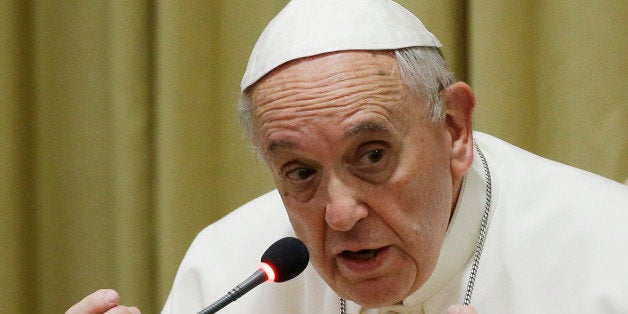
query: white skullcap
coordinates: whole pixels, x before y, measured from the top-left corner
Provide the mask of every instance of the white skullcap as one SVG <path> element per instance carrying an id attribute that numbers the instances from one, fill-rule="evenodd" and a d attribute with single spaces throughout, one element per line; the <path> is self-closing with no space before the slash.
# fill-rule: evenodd
<path id="1" fill-rule="evenodd" d="M 252 85 L 263 76 L 282 64 L 292 60 L 324 53 L 347 50 L 387 50 L 417 46 L 442 47 L 436 37 L 427 30 L 419 19 L 400 5 L 390 0 L 293 0 L 269 23 L 259 38 L 250 56 L 247 67 L 241 83 L 241 91 Z"/>

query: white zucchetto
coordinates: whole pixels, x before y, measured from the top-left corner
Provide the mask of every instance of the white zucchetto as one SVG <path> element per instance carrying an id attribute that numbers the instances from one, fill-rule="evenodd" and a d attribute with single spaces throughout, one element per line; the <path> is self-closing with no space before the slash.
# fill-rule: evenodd
<path id="1" fill-rule="evenodd" d="M 259 37 L 249 59 L 247 67 L 241 83 L 241 92 L 278 66 L 292 60 L 324 53 L 347 50 L 386 50 L 418 46 L 441 47 L 440 43 L 434 35 L 427 30 L 419 19 L 400 5 L 390 0 L 293 0 L 271 21 Z"/>

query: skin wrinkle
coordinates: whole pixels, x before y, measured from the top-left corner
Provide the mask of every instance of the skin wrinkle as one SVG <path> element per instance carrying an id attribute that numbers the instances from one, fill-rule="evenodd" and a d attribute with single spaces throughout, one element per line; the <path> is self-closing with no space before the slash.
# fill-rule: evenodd
<path id="1" fill-rule="evenodd" d="M 354 100 L 354 94 L 350 93 L 341 97 L 324 97 L 326 96 L 323 92 L 320 99 L 305 102 L 301 102 L 297 97 L 287 97 L 284 101 L 286 105 L 280 105 L 270 108 L 262 104 L 255 107 L 254 114 L 254 121 L 267 121 L 265 126 L 258 126 L 254 124 L 263 134 L 269 128 L 284 124 L 284 121 L 298 120 L 300 124 L 306 124 L 313 120 L 331 116 L 340 115 L 346 117 L 354 115 L 358 110 L 362 110 L 366 107 L 390 107 L 388 104 L 391 100 L 386 100 L 374 98 L 366 99 Z M 351 102 L 356 104 L 363 105 L 353 109 L 347 108 L 341 104 Z M 264 149 L 265 155 L 271 151 L 276 145 L 272 145 Z M 322 106 L 318 103 L 331 103 L 339 105 Z M 387 91 L 382 94 L 386 95 L 395 93 L 392 91 Z M 277 111 L 283 111 L 282 115 L 274 116 Z M 392 102 L 397 102 L 401 98 L 391 98 Z M 383 117 L 389 116 L 389 112 L 382 112 Z M 385 87 L 393 86 L 399 87 L 399 84 L 393 85 L 385 85 Z M 295 108 L 294 103 L 302 104 Z M 373 93 L 369 91 L 368 95 Z M 322 113 L 320 109 L 324 109 Z"/>
<path id="2" fill-rule="evenodd" d="M 343 52 L 333 53 L 286 64 L 262 79 L 253 89 L 251 110 L 256 144 L 265 150 L 265 157 L 288 212 L 289 218 L 298 237 L 304 241 L 310 252 L 312 264 L 325 281 L 340 295 L 370 308 L 399 302 L 422 285 L 433 271 L 453 206 L 454 192 L 453 176 L 450 172 L 451 143 L 443 121 L 432 121 L 426 106 L 417 106 L 421 101 L 402 81 L 394 58 L 384 53 Z M 344 265 L 337 255 L 346 250 L 378 249 L 386 246 L 389 256 L 375 272 L 355 273 Z M 284 173 L 300 167 L 312 169 L 308 175 L 293 182 Z M 364 163 L 363 154 L 381 148 L 386 153 L 376 162 Z"/>
<path id="3" fill-rule="evenodd" d="M 339 73 L 325 75 L 314 81 L 300 79 L 294 75 L 289 75 L 277 80 L 277 84 L 261 95 L 253 90 L 253 103 L 257 104 L 253 114 L 254 128 L 257 128 L 254 121 L 263 121 L 267 115 L 273 115 L 265 105 L 269 103 L 275 103 L 280 100 L 284 100 L 285 105 L 275 107 L 280 110 L 287 110 L 292 114 L 281 117 L 276 120 L 293 119 L 297 117 L 304 123 L 309 122 L 311 118 L 318 118 L 320 114 L 319 109 L 325 104 L 334 103 L 338 106 L 327 106 L 327 110 L 336 109 L 342 110 L 342 104 L 351 100 L 357 103 L 366 102 L 378 105 L 391 101 L 385 97 L 400 94 L 395 92 L 401 87 L 403 83 L 390 76 L 385 81 L 378 77 L 378 81 L 357 84 Z M 359 75 L 373 73 L 373 65 L 369 63 L 365 65 L 361 65 L 351 68 Z M 310 97 L 303 97 L 293 91 L 300 89 L 322 89 L 319 93 Z M 290 62 L 271 72 L 281 71 L 283 67 L 290 66 Z M 361 93 L 366 95 L 360 99 L 351 99 Z M 376 71 L 393 73 L 391 71 L 386 71 L 378 67 Z M 300 106 L 293 106 L 294 103 L 304 104 Z M 337 96 L 338 90 L 345 92 Z M 266 77 L 260 81 L 262 85 Z M 400 99 L 392 99 L 394 103 Z M 346 112 L 347 116 L 354 113 Z M 299 60 L 296 64 L 303 62 Z M 268 147 L 264 151 L 268 151 Z"/>
<path id="4" fill-rule="evenodd" d="M 270 139 L 268 144 L 264 150 L 264 159 L 268 161 L 268 156 L 274 150 L 281 147 L 286 148 L 294 148 L 298 147 L 298 144 L 292 141 L 283 139 L 281 140 L 275 140 L 274 131 L 266 131 L 275 128 L 280 128 L 291 129 L 291 125 L 286 125 L 285 120 L 290 119 L 297 121 L 293 124 L 300 125 L 304 125 L 313 120 L 331 116 L 335 114 L 344 117 L 349 117 L 355 115 L 358 110 L 345 110 L 341 107 L 340 110 L 329 112 L 326 114 L 314 111 L 311 111 L 311 115 L 306 116 L 298 115 L 289 115 L 272 118 L 268 118 L 265 126 L 260 126 L 259 128 L 260 132 L 255 133 L 267 134 L 266 137 Z M 388 112 L 382 112 L 380 114 L 382 118 L 387 119 Z M 272 113 L 268 113 L 261 116 L 264 117 L 272 115 Z"/>
<path id="5" fill-rule="evenodd" d="M 413 47 L 394 50 L 390 50 L 373 52 L 373 58 L 381 55 L 395 58 L 397 61 L 390 72 L 391 77 L 399 69 L 404 84 L 410 88 L 417 95 L 419 95 L 420 101 L 414 104 L 418 106 L 426 106 L 430 112 L 432 120 L 438 120 L 444 117 L 442 98 L 437 95 L 444 89 L 454 83 L 454 78 L 452 73 L 448 71 L 446 63 L 443 59 L 442 53 L 438 48 L 430 47 Z M 260 159 L 264 161 L 263 149 L 257 145 L 254 132 L 254 122 L 250 108 L 253 102 L 253 91 L 256 86 L 269 75 L 279 69 L 275 69 L 268 74 L 253 85 L 246 88 L 242 93 L 239 104 L 240 118 L 248 138 L 252 140 L 253 147 Z M 424 80 L 418 81 L 410 79 L 410 77 L 422 77 L 427 68 L 427 72 L 436 74 L 436 77 L 429 77 Z M 291 61 L 293 65 L 312 60 L 319 56 L 307 57 Z M 432 89 L 428 86 L 440 86 L 438 90 Z"/>
<path id="6" fill-rule="evenodd" d="M 319 110 L 323 103 L 334 102 L 339 104 L 330 108 L 337 108 L 342 107 L 341 103 L 347 102 L 356 97 L 356 94 L 364 92 L 369 99 L 356 99 L 354 102 L 364 101 L 374 103 L 379 103 L 383 100 L 383 96 L 390 96 L 396 93 L 392 89 L 398 88 L 400 84 L 380 84 L 374 83 L 357 86 L 345 86 L 341 88 L 345 92 L 344 95 L 335 95 L 336 91 L 340 87 L 334 86 L 338 81 L 324 82 L 322 80 L 321 84 L 314 85 L 310 84 L 303 84 L 292 86 L 287 85 L 279 92 L 268 91 L 264 94 L 271 94 L 271 96 L 263 97 L 257 97 L 258 93 L 254 93 L 253 103 L 258 104 L 256 109 L 254 118 L 257 120 L 268 111 L 265 104 L 282 100 L 286 100 L 286 105 L 277 109 L 285 109 L 293 106 L 290 104 L 298 103 L 303 105 L 292 109 L 297 113 L 303 113 L 307 114 L 310 111 L 314 111 Z M 319 89 L 324 87 L 315 97 L 307 98 L 299 97 L 299 95 L 295 95 L 294 90 L 303 89 Z M 373 90 L 378 87 L 382 90 Z M 394 102 L 400 99 L 393 99 Z"/>
<path id="7" fill-rule="evenodd" d="M 314 101 L 314 108 L 317 108 L 316 104 L 321 104 L 331 100 L 335 97 L 342 97 L 334 94 L 331 99 L 326 99 L 327 94 L 341 90 L 346 91 L 344 94 L 349 97 L 359 92 L 366 91 L 372 96 L 382 95 L 373 90 L 373 87 L 383 87 L 385 92 L 389 88 L 398 88 L 403 83 L 392 76 L 396 67 L 396 64 L 391 70 L 387 70 L 371 62 L 357 64 L 353 62 L 339 67 L 350 69 L 359 76 L 365 75 L 369 73 L 383 74 L 390 73 L 387 80 L 383 80 L 379 77 L 375 80 L 371 82 L 363 82 L 359 84 L 342 73 L 334 72 L 324 72 L 331 70 L 323 68 L 321 72 L 326 73 L 314 81 L 305 79 L 301 79 L 296 75 L 288 75 L 277 80 L 277 84 L 265 92 L 263 97 L 253 89 L 253 101 L 263 112 L 264 105 L 285 98 L 294 102 L 302 102 L 309 105 L 306 99 L 298 99 L 299 96 L 292 93 L 296 89 L 316 89 L 323 88 L 316 96 L 308 100 Z M 292 65 L 297 65 L 304 62 L 302 59 L 285 64 L 274 70 L 268 75 L 261 79 L 257 85 L 262 84 L 270 76 L 274 73 Z M 387 52 L 386 55 L 393 55 Z M 377 60 L 377 53 L 374 59 Z M 308 58 L 309 61 L 314 58 Z M 376 66 L 375 70 L 372 66 Z"/>

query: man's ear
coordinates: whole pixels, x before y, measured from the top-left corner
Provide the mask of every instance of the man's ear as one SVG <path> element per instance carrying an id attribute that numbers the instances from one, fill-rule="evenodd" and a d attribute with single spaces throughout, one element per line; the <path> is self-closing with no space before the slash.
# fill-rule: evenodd
<path id="1" fill-rule="evenodd" d="M 456 178 L 461 178 L 471 166 L 473 159 L 473 151 L 472 116 L 475 105 L 475 97 L 471 88 L 466 84 L 462 82 L 457 82 L 444 89 L 440 94 L 444 104 L 445 120 L 445 126 L 451 137 L 451 167 L 452 175 Z"/>

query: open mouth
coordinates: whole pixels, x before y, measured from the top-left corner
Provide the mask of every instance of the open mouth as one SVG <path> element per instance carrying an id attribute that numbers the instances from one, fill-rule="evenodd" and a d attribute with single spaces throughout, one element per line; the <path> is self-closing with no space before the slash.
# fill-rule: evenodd
<path id="1" fill-rule="evenodd" d="M 366 250 L 361 250 L 356 252 L 352 251 L 344 251 L 339 255 L 343 258 L 360 261 L 367 261 L 373 259 L 378 255 L 379 251 L 378 249 L 364 249 Z"/>
<path id="2" fill-rule="evenodd" d="M 393 253 L 391 253 L 390 246 L 384 246 L 376 249 L 366 249 L 354 251 L 350 250 L 346 250 L 337 255 L 337 264 L 344 273 L 349 276 L 362 276 L 371 277 L 378 272 L 392 263 L 391 257 Z"/>

